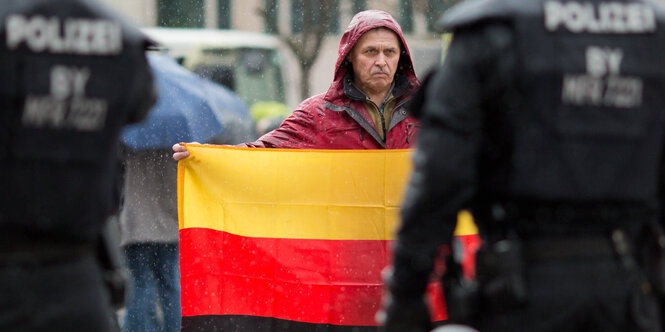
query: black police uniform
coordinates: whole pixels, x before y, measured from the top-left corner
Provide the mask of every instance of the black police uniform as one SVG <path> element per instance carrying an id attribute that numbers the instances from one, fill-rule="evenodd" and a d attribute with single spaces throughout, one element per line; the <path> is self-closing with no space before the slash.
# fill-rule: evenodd
<path id="1" fill-rule="evenodd" d="M 659 6 L 649 1 L 468 0 L 443 15 L 443 27 L 455 33 L 444 64 L 429 81 L 422 106 L 413 108 L 422 121 L 413 174 L 402 210 L 402 222 L 394 250 L 394 270 L 388 281 L 393 303 L 387 308 L 387 328 L 392 331 L 423 330 L 427 323 L 407 318 L 403 311 L 424 309 L 421 298 L 432 267 L 432 258 L 439 245 L 451 243 L 457 212 L 465 207 L 474 213 L 484 244 L 477 257 L 477 284 L 446 278 L 447 304 L 452 321 L 462 320 L 486 331 L 660 331 L 655 279 L 649 280 L 644 268 L 648 259 L 637 253 L 645 250 L 639 234 L 654 234 L 660 226 L 662 181 L 665 92 L 665 16 Z M 454 265 L 449 265 L 448 274 L 455 273 Z"/>
<path id="2" fill-rule="evenodd" d="M 112 311 L 95 251 L 100 233 L 113 207 L 113 189 L 116 173 L 120 129 L 126 124 L 142 120 L 156 99 L 152 76 L 144 52 L 147 42 L 138 29 L 125 22 L 105 7 L 92 0 L 4 0 L 0 11 L 0 168 L 4 180 L 0 198 L 0 331 L 106 331 L 111 329 Z"/>

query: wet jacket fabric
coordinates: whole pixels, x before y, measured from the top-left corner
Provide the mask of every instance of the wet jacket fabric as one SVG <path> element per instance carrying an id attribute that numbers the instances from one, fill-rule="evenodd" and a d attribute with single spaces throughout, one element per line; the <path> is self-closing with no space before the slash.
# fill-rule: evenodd
<path id="1" fill-rule="evenodd" d="M 415 140 L 418 125 L 417 120 L 408 114 L 404 107 L 420 84 L 415 74 L 410 54 L 400 26 L 389 14 L 375 10 L 369 10 L 360 13 L 355 16 L 341 38 L 335 70 L 334 80 L 327 92 L 304 100 L 282 124 L 279 128 L 261 137 L 256 142 L 242 144 L 246 147 L 314 149 L 401 149 L 411 147 Z M 353 76 L 351 64 L 345 59 L 353 47 L 365 32 L 380 27 L 389 29 L 396 33 L 401 43 L 401 54 L 392 92 L 395 99 L 390 120 L 386 125 L 387 133 L 385 140 L 381 136 L 364 104 L 368 97 L 353 84 Z"/>

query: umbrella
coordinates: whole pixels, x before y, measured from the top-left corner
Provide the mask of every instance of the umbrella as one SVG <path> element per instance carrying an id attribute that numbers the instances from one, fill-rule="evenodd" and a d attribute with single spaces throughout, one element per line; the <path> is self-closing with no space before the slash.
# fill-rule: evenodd
<path id="1" fill-rule="evenodd" d="M 124 144 L 131 148 L 138 149 L 154 149 L 169 148 L 174 144 L 180 142 L 206 142 L 224 131 L 225 119 L 233 118 L 251 122 L 248 109 L 242 101 L 230 90 L 221 85 L 199 76 L 181 66 L 174 60 L 166 55 L 156 54 L 148 54 L 148 60 L 153 71 L 158 94 L 158 101 L 150 111 L 146 119 L 140 123 L 125 127 L 121 137 Z"/>

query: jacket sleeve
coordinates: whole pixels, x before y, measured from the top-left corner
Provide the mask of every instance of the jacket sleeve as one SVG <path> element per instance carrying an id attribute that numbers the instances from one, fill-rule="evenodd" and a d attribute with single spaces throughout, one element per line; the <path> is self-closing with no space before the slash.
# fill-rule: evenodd
<path id="1" fill-rule="evenodd" d="M 467 206 L 477 193 L 479 173 L 479 161 L 488 101 L 496 94 L 496 87 L 505 81 L 496 77 L 497 61 L 509 61 L 500 53 L 510 46 L 500 38 L 512 39 L 512 33 L 507 27 L 486 26 L 457 30 L 443 65 L 432 78 L 425 91 L 425 99 L 421 111 L 421 128 L 413 161 L 414 169 L 401 210 L 402 223 L 398 232 L 394 249 L 393 274 L 388 286 L 395 298 L 407 298 L 422 296 L 433 268 L 433 258 L 438 246 L 451 242 L 459 211 Z"/>
<path id="2" fill-rule="evenodd" d="M 299 107 L 276 129 L 262 136 L 257 141 L 245 143 L 238 145 L 241 147 L 266 148 L 290 148 L 299 149 L 312 148 L 316 143 L 315 138 L 314 117 L 310 111 Z"/>

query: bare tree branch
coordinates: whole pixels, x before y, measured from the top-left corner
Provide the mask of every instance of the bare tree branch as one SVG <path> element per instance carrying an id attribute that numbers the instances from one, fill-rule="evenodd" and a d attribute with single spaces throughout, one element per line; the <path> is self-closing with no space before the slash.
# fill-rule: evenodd
<path id="1" fill-rule="evenodd" d="M 286 44 L 296 57 L 300 65 L 301 73 L 301 90 L 302 98 L 308 97 L 309 93 L 309 73 L 319 54 L 324 40 L 332 24 L 334 6 L 337 0 L 293 0 L 302 2 L 302 31 L 298 33 L 288 33 L 281 30 L 276 19 L 276 15 L 270 15 L 269 10 L 270 0 L 264 0 L 264 7 L 257 9 L 257 13 L 263 18 L 266 25 L 273 32 Z"/>

